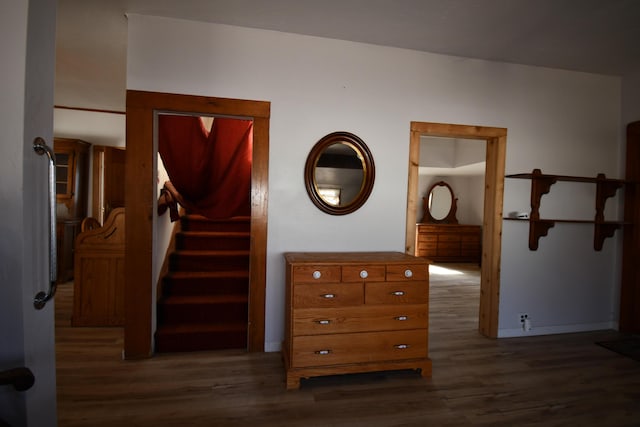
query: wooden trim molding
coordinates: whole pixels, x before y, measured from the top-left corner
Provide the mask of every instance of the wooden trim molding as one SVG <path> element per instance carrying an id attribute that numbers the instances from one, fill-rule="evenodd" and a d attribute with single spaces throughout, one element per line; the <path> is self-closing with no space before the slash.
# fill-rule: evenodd
<path id="1" fill-rule="evenodd" d="M 505 162 L 506 154 L 507 129 L 491 127 L 421 122 L 411 122 L 410 134 L 406 227 L 406 253 L 415 254 L 416 215 L 418 199 L 418 172 L 420 152 L 420 136 L 427 136 L 475 139 L 486 141 L 486 155 L 485 188 L 482 251 L 479 332 L 487 337 L 498 338 L 499 293 L 500 289 L 500 265 Z"/>
<path id="2" fill-rule="evenodd" d="M 248 339 L 247 347 L 249 351 L 264 351 L 265 317 L 268 169 L 270 103 L 265 101 L 254 101 L 129 90 L 127 94 L 126 123 L 127 152 L 125 170 L 127 186 L 125 198 L 126 211 L 125 264 L 125 304 L 124 357 L 130 359 L 151 357 L 153 349 L 154 284 L 152 280 L 153 226 L 156 180 L 156 150 L 154 144 L 154 121 L 157 112 L 173 112 L 242 117 L 254 119 L 253 158 L 251 200 L 251 237 Z"/>
<path id="3" fill-rule="evenodd" d="M 640 334 L 640 268 L 638 268 L 638 261 L 640 254 L 640 120 L 628 124 L 626 130 L 626 179 L 628 183 L 625 188 L 624 219 L 630 225 L 624 226 L 623 243 L 622 268 L 620 304 L 619 328 L 621 332 Z"/>

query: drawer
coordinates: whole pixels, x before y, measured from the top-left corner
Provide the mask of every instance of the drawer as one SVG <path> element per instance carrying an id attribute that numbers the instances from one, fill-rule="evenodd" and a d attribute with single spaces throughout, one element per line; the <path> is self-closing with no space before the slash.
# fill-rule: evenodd
<path id="1" fill-rule="evenodd" d="M 306 283 L 336 283 L 341 281 L 341 267 L 337 265 L 304 265 L 293 267 L 293 284 Z"/>
<path id="2" fill-rule="evenodd" d="M 427 243 L 419 243 L 418 247 L 423 248 L 435 249 L 437 247 L 437 243 L 435 242 L 431 242 Z"/>
<path id="3" fill-rule="evenodd" d="M 439 234 L 438 238 L 440 243 L 441 242 L 458 242 L 462 239 L 461 238 L 459 234 Z"/>
<path id="4" fill-rule="evenodd" d="M 326 307 L 342 307 L 347 306 L 360 305 L 364 303 L 364 289 L 362 283 L 346 283 L 342 284 L 339 283 L 335 284 L 304 284 L 296 286 L 293 291 L 293 305 L 294 309 L 301 308 Z"/>
<path id="5" fill-rule="evenodd" d="M 296 309 L 293 313 L 293 336 L 374 331 L 385 331 L 426 328 L 428 324 L 428 306 L 424 304 L 407 304 L 405 305 L 393 305 L 359 306 L 343 308 L 324 309 L 314 308 Z"/>
<path id="6" fill-rule="evenodd" d="M 460 242 L 440 242 L 438 245 L 438 249 L 459 249 L 461 245 L 460 246 Z"/>
<path id="7" fill-rule="evenodd" d="M 476 246 L 467 247 L 463 246 L 461 249 L 461 253 L 464 254 L 480 254 L 480 248 Z"/>
<path id="8" fill-rule="evenodd" d="M 416 256 L 419 257 L 423 257 L 428 258 L 436 255 L 436 250 L 434 249 L 422 249 L 418 248 L 416 251 Z"/>
<path id="9" fill-rule="evenodd" d="M 421 242 L 437 242 L 437 235 L 431 234 L 427 235 L 423 234 L 419 234 L 421 235 L 418 235 L 418 241 Z"/>
<path id="10" fill-rule="evenodd" d="M 428 264 L 388 264 L 386 270 L 386 281 L 396 281 L 417 280 L 419 281 L 428 280 Z"/>
<path id="11" fill-rule="evenodd" d="M 386 269 L 384 265 L 365 265 L 355 266 L 350 265 L 342 267 L 342 282 L 361 282 L 365 280 L 370 281 L 384 281 L 385 277 Z"/>
<path id="12" fill-rule="evenodd" d="M 454 248 L 438 248 L 437 255 L 443 257 L 443 256 L 452 257 L 459 257 L 460 255 L 460 249 L 461 248 L 458 247 Z"/>
<path id="13" fill-rule="evenodd" d="M 365 304 L 424 304 L 428 303 L 429 291 L 426 282 L 419 282 L 402 282 L 394 283 L 390 282 L 368 283 L 365 286 Z"/>
<path id="14" fill-rule="evenodd" d="M 291 367 L 327 366 L 351 363 L 373 362 L 401 360 L 427 357 L 427 337 L 428 333 L 426 329 L 418 329 L 389 332 L 371 332 L 328 335 L 302 336 L 293 337 L 291 349 Z"/>

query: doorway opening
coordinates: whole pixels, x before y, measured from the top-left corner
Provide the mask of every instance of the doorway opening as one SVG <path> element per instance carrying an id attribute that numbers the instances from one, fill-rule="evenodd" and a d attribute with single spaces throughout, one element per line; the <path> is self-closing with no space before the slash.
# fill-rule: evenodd
<path id="1" fill-rule="evenodd" d="M 124 357 L 128 359 L 151 357 L 153 350 L 153 343 L 156 294 L 153 263 L 156 255 L 154 229 L 156 218 L 156 164 L 157 154 L 154 131 L 157 112 L 206 116 L 221 116 L 253 120 L 253 140 L 250 199 L 251 203 L 249 273 L 249 297 L 247 343 L 247 351 L 264 351 L 264 318 L 265 310 L 268 159 L 270 102 L 253 101 L 162 93 L 135 91 L 129 90 L 127 94 L 127 151 L 125 171 L 127 184 L 125 200 L 126 209 L 125 252 L 125 304 Z"/>
<path id="2" fill-rule="evenodd" d="M 420 202 L 418 198 L 420 151 L 420 142 L 422 137 L 439 137 L 481 140 L 486 142 L 484 198 L 481 247 L 481 272 L 478 330 L 482 335 L 497 339 L 498 331 L 498 322 L 502 217 L 504 186 L 504 176 L 507 130 L 503 128 L 422 122 L 411 122 L 407 203 L 406 240 L 406 253 L 416 254 L 416 235 L 417 211 Z"/>

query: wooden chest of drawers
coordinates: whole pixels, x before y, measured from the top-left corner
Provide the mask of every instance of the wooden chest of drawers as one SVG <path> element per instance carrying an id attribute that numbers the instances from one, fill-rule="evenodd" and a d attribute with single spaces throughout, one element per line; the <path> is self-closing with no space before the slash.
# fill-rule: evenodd
<path id="1" fill-rule="evenodd" d="M 479 263 L 481 258 L 481 227 L 476 225 L 442 224 L 427 224 L 419 223 L 416 227 L 416 256 L 424 257 L 436 262 L 475 262 Z"/>
<path id="2" fill-rule="evenodd" d="M 398 252 L 362 252 L 328 253 L 285 253 L 287 287 L 286 294 L 285 338 L 282 349 L 285 366 L 287 388 L 299 388 L 301 378 L 336 374 L 401 369 L 419 369 L 423 376 L 431 376 L 431 362 L 428 356 L 428 303 L 429 291 L 428 261 Z"/>

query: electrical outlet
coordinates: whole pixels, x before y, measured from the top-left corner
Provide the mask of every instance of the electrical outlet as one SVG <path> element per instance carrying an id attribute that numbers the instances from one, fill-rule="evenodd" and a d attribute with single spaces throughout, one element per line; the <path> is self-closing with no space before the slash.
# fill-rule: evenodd
<path id="1" fill-rule="evenodd" d="M 519 320 L 523 331 L 529 331 L 532 329 L 530 319 L 528 314 L 526 313 L 520 313 L 519 316 Z"/>

